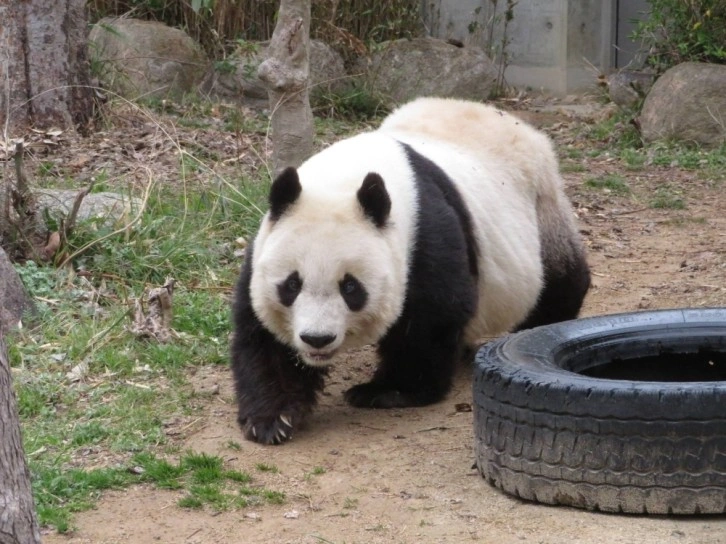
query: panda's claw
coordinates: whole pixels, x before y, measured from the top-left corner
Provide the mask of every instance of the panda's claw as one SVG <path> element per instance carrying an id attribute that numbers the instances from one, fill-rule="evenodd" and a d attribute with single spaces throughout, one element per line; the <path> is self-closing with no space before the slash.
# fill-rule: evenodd
<path id="1" fill-rule="evenodd" d="M 282 444 L 292 438 L 294 428 L 292 424 L 293 420 L 292 416 L 288 415 L 278 415 L 273 417 L 268 417 L 248 418 L 243 425 L 244 433 L 247 439 L 261 444 L 272 445 Z"/>

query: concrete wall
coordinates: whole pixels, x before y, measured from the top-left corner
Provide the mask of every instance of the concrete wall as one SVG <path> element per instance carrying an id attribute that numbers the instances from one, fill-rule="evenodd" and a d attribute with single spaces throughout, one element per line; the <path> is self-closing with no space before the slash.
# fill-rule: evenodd
<path id="1" fill-rule="evenodd" d="M 508 56 L 508 65 L 504 78 L 510 85 L 546 90 L 562 95 L 594 87 L 598 73 L 608 71 L 613 62 L 614 28 L 616 0 L 519 0 L 513 8 L 513 17 L 506 29 L 507 44 L 504 50 Z M 424 19 L 431 35 L 445 39 L 457 39 L 468 45 L 479 45 L 496 55 L 501 53 L 504 28 L 504 11 L 508 2 L 501 0 L 495 3 L 490 0 L 424 0 Z"/>

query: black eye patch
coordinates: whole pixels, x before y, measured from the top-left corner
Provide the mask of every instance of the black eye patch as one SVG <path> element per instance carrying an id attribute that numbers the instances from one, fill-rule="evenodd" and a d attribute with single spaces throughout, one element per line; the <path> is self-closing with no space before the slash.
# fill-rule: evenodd
<path id="1" fill-rule="evenodd" d="M 346 274 L 339 283 L 339 287 L 341 295 L 349 309 L 354 312 L 362 310 L 367 301 L 368 295 L 363 285 L 352 274 Z"/>
<path id="2" fill-rule="evenodd" d="M 294 302 L 301 290 L 303 285 L 302 279 L 297 271 L 293 271 L 287 278 L 277 285 L 278 298 L 283 305 L 287 307 L 291 306 Z"/>

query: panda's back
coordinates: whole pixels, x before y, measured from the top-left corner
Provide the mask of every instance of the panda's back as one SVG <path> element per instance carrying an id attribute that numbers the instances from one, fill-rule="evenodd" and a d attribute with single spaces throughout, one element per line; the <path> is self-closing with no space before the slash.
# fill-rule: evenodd
<path id="1" fill-rule="evenodd" d="M 556 157 L 548 138 L 517 118 L 486 105 L 449 99 L 421 98 L 410 103 L 392 113 L 382 124 L 379 131 L 407 144 L 439 166 L 447 175 L 460 194 L 471 216 L 479 253 L 479 309 L 468 333 L 469 338 L 504 332 L 525 319 L 537 299 L 542 288 L 543 271 L 540 256 L 540 238 L 536 207 L 539 194 L 558 194 L 561 182 L 558 174 Z"/>

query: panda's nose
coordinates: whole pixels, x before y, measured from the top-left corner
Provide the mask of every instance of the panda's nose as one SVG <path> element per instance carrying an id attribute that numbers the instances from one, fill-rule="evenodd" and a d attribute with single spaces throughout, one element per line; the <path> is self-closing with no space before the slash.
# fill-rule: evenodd
<path id="1" fill-rule="evenodd" d="M 315 348 L 319 349 L 324 347 L 328 345 L 333 342 L 336 338 L 336 336 L 327 334 L 322 335 L 310 334 L 301 334 L 300 337 L 305 343 Z"/>

